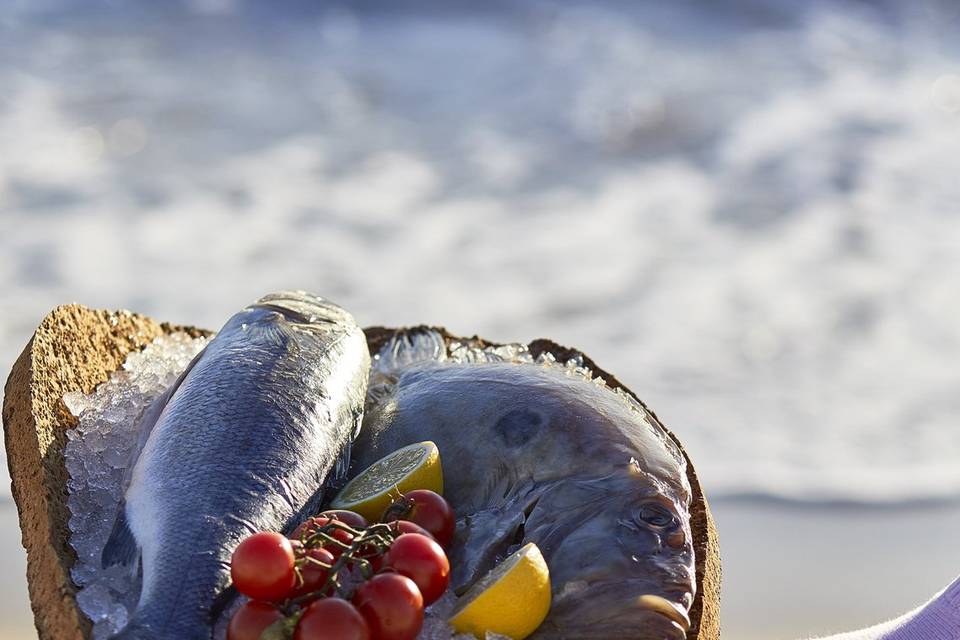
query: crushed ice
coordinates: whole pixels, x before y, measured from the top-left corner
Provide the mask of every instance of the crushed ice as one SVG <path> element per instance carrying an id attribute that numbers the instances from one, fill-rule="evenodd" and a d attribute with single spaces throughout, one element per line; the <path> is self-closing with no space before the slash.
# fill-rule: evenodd
<path id="1" fill-rule="evenodd" d="M 426 609 L 423 626 L 418 636 L 418 640 L 477 640 L 473 635 L 455 633 L 446 621 L 451 615 L 458 599 L 449 589 L 444 595 Z M 509 637 L 487 631 L 485 640 L 511 640 Z"/>
<path id="2" fill-rule="evenodd" d="M 112 528 L 122 493 L 122 479 L 135 441 L 138 418 L 150 403 L 170 386 L 207 342 L 207 338 L 193 338 L 184 333 L 174 333 L 157 339 L 142 351 L 130 354 L 121 369 L 89 395 L 76 392 L 66 394 L 63 399 L 69 411 L 78 419 L 76 427 L 68 431 L 64 459 L 69 474 L 68 495 L 70 542 L 78 557 L 70 574 L 79 589 L 76 602 L 93 623 L 93 639 L 98 640 L 109 637 L 124 627 L 134 607 L 139 589 L 136 576 L 123 567 L 101 568 L 100 555 Z"/>
<path id="3" fill-rule="evenodd" d="M 389 340 L 373 358 L 367 397 L 368 404 L 376 402 L 388 395 L 397 379 L 397 372 L 405 367 L 419 362 L 494 363 L 504 362 L 537 365 L 561 371 L 568 375 L 586 380 L 603 387 L 607 386 L 601 378 L 594 376 L 592 370 L 586 366 L 581 355 L 577 355 L 563 362 L 558 362 L 550 352 L 544 352 L 534 358 L 526 345 L 515 343 L 500 345 L 486 345 L 477 341 L 451 341 L 448 346 L 441 332 L 430 329 L 424 329 L 405 333 Z M 627 399 L 634 406 L 640 408 L 635 399 L 622 391 L 610 389 Z"/>

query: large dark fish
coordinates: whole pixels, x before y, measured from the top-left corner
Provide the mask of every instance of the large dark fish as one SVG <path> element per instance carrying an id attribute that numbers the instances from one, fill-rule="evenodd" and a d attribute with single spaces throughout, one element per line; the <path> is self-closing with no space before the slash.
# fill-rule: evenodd
<path id="1" fill-rule="evenodd" d="M 236 545 L 246 536 L 259 530 L 282 530 L 318 504 L 330 475 L 345 472 L 351 441 L 360 426 L 370 360 L 364 335 L 351 316 L 338 306 L 304 292 L 284 292 L 267 296 L 232 317 L 165 395 L 152 405 L 144 416 L 138 456 L 130 469 L 125 501 L 102 557 L 105 564 L 133 564 L 138 556 L 142 570 L 142 591 L 130 623 L 115 639 L 208 640 L 212 634 L 213 603 L 229 583 L 229 559 Z"/>
<path id="2" fill-rule="evenodd" d="M 547 365 L 446 360 L 446 349 L 438 333 L 411 333 L 386 345 L 375 361 L 371 400 L 355 450 L 354 470 L 359 470 L 392 450 L 417 441 L 432 440 L 438 445 L 443 463 L 445 494 L 458 516 L 457 533 L 451 553 L 454 589 L 461 592 L 520 544 L 536 542 L 550 568 L 553 606 L 534 638 L 599 638 L 684 639 L 695 588 L 694 552 L 689 521 L 690 489 L 681 452 L 640 404 L 558 364 Z"/>

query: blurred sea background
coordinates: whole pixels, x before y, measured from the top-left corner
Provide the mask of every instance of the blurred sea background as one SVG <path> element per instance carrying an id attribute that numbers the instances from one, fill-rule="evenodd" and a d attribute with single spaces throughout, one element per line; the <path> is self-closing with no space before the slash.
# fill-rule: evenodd
<path id="1" fill-rule="evenodd" d="M 960 572 L 960 322 L 960 4 L 948 0 L 813 2 L 749 0 L 655 2 L 354 2 L 15 0 L 0 4 L 0 367 L 8 370 L 46 311 L 63 302 L 136 310 L 163 320 L 216 328 L 237 309 L 273 288 L 305 288 L 344 304 L 365 325 L 433 324 L 506 342 L 545 337 L 580 348 L 636 391 L 681 438 L 697 466 L 717 518 L 723 552 L 725 638 L 795 638 L 879 622 L 923 601 Z M 0 637 L 33 636 L 15 508 L 6 485 L 0 488 Z"/>

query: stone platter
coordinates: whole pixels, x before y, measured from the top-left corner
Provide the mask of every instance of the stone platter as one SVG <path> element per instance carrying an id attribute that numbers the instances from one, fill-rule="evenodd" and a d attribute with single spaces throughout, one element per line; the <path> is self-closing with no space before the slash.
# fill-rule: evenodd
<path id="1" fill-rule="evenodd" d="M 126 311 L 110 312 L 74 304 L 57 307 L 45 317 L 13 367 L 6 383 L 2 415 L 12 494 L 18 509 L 23 545 L 27 553 L 27 583 L 39 640 L 86 640 L 92 627 L 75 602 L 76 589 L 69 576 L 76 556 L 68 543 L 67 473 L 63 458 L 67 430 L 76 422 L 62 401 L 64 394 L 71 391 L 90 393 L 124 362 L 129 352 L 139 350 L 164 333 L 184 331 L 194 336 L 209 334 L 205 330 L 157 322 L 147 317 Z M 692 463 L 687 456 L 688 476 L 693 492 L 691 521 L 696 553 L 697 593 L 690 613 L 692 624 L 686 640 L 719 640 L 721 568 L 717 532 Z M 637 396 L 580 352 L 540 338 L 528 344 L 533 356 L 549 351 L 559 362 L 581 354 L 586 365 L 609 385 Z M 373 327 L 365 330 L 372 354 L 397 332 L 420 330 Z M 482 345 L 491 344 L 475 336 L 464 341 Z M 441 329 L 437 329 L 449 340 L 462 340 Z M 681 446 L 678 438 L 667 432 Z"/>

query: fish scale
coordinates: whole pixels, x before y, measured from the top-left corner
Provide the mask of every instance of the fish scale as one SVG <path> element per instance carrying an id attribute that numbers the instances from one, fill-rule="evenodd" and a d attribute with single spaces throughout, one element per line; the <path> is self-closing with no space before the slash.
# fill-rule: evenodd
<path id="1" fill-rule="evenodd" d="M 361 418 L 370 359 L 363 333 L 349 314 L 331 303 L 301 291 L 269 295 L 232 317 L 165 395 L 146 412 L 140 438 L 142 446 L 131 468 L 125 498 L 103 556 L 104 564 L 124 564 L 135 570 L 138 558 L 144 576 L 138 604 L 127 627 L 114 637 L 118 640 L 209 640 L 217 611 L 229 596 L 229 561 L 233 550 L 245 536 L 256 530 L 285 530 L 320 503 L 326 486 L 343 468 Z"/>

